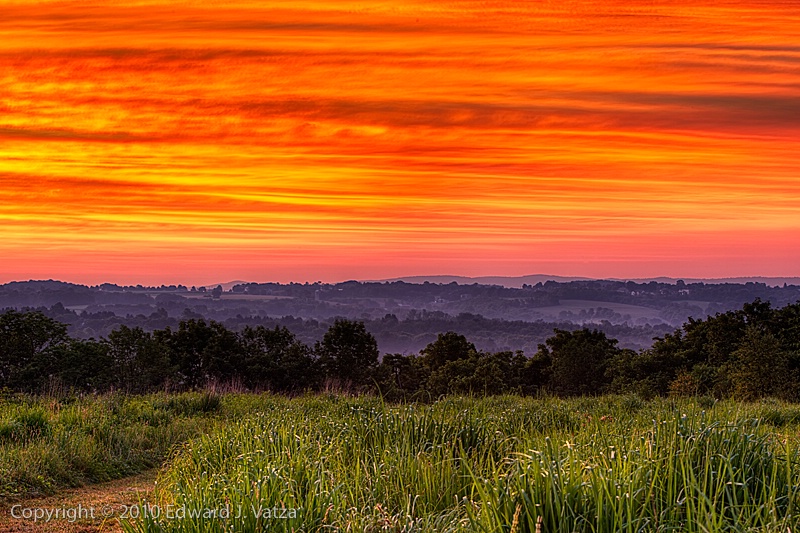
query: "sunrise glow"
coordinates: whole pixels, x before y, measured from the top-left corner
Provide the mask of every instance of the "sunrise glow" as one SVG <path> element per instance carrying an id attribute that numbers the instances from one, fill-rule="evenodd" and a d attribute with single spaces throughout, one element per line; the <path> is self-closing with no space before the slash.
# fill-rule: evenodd
<path id="1" fill-rule="evenodd" d="M 542 272 L 596 277 L 800 275 L 800 12 L 793 2 L 701 1 L 691 0 L 552 2 L 476 1 L 421 2 L 368 0 L 357 2 L 65 2 L 0 2 L 0 280 L 55 278 L 85 283 L 209 283 L 228 280 L 281 281 L 376 279 L 415 274 L 518 275 Z"/>

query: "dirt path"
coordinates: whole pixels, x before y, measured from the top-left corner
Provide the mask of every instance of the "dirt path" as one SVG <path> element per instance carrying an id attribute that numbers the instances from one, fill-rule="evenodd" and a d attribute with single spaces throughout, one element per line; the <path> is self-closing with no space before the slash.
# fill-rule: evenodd
<path id="1" fill-rule="evenodd" d="M 123 530 L 119 525 L 118 518 L 128 506 L 137 505 L 140 499 L 153 490 L 157 470 L 154 469 L 135 476 L 109 482 L 63 491 L 53 496 L 2 503 L 0 507 L 0 533 L 119 533 Z M 34 518 L 37 513 L 42 517 L 37 520 Z M 50 512 L 49 518 L 45 515 Z"/>

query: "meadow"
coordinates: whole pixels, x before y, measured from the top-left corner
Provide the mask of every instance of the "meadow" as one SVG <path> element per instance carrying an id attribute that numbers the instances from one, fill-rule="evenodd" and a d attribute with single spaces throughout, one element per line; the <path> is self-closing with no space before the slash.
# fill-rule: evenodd
<path id="1" fill-rule="evenodd" d="M 336 531 L 404 532 L 741 531 L 791 531 L 800 527 L 796 509 L 800 487 L 800 406 L 769 400 L 749 404 L 703 398 L 642 400 L 634 395 L 567 399 L 503 396 L 487 398 L 446 397 L 427 404 L 388 404 L 378 398 L 319 395 L 291 398 L 267 394 L 184 393 L 141 396 L 108 395 L 67 401 L 18 397 L 4 399 L 0 417 L 0 469 L 3 499 L 19 501 L 38 493 L 127 475 L 161 464 L 155 490 L 124 516 L 121 525 L 127 533 L 163 532 Z"/>
<path id="2" fill-rule="evenodd" d="M 50 494 L 60 489 L 112 480 L 160 466 L 177 445 L 212 430 L 219 421 L 212 414 L 218 411 L 221 403 L 220 397 L 209 393 L 187 393 L 182 394 L 139 397 L 114 394 L 95 396 L 55 398 L 10 394 L 0 398 L 0 501 L 18 499 Z"/>

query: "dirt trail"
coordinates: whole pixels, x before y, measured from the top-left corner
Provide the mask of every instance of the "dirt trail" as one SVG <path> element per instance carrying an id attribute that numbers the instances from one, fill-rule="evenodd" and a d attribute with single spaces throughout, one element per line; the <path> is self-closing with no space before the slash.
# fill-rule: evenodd
<path id="1" fill-rule="evenodd" d="M 154 469 L 138 475 L 100 484 L 62 491 L 52 496 L 0 503 L 0 533 L 118 533 L 122 532 L 118 519 L 127 506 L 137 505 L 141 498 L 153 490 L 157 471 Z M 50 518 L 44 517 L 34 521 L 34 516 L 37 511 L 40 515 L 51 512 Z"/>

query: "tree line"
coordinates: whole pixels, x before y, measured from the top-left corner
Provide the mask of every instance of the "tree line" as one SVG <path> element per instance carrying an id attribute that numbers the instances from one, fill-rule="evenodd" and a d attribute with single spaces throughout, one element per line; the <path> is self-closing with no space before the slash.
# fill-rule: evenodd
<path id="1" fill-rule="evenodd" d="M 391 400 L 435 398 L 444 394 L 550 394 L 564 396 L 633 393 L 645 397 L 672 395 L 704 395 L 751 400 L 766 396 L 800 401 L 800 302 L 774 310 L 768 302 L 756 300 L 740 309 L 688 321 L 674 332 L 655 339 L 653 347 L 638 352 L 618 347 L 618 342 L 601 331 L 587 328 L 574 331 L 557 329 L 530 358 L 520 351 L 481 352 L 463 335 L 453 332 L 441 333 L 417 355 L 385 354 L 381 359 L 376 341 L 363 322 L 338 318 L 312 347 L 302 342 L 286 327 L 246 326 L 237 332 L 216 321 L 196 318 L 181 321 L 178 326 L 148 332 L 139 327 L 119 326 L 105 338 L 84 340 L 69 337 L 66 325 L 35 311 L 8 310 L 0 315 L 0 389 L 36 394 L 57 388 L 80 392 L 126 391 L 134 394 L 162 390 L 192 390 L 218 384 L 245 390 L 268 390 L 285 393 L 328 390 L 378 393 Z"/>

